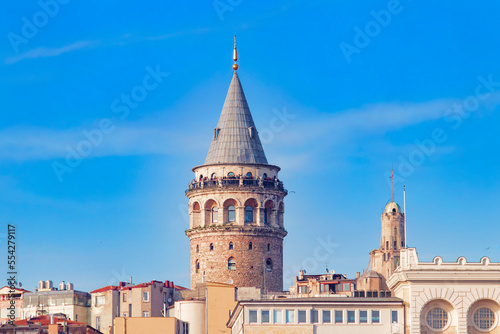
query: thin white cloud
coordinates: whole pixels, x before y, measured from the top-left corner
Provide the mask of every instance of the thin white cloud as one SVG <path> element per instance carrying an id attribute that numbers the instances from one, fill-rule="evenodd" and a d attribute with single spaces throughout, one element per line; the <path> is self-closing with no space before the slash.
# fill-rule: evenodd
<path id="1" fill-rule="evenodd" d="M 368 105 L 331 114 L 317 114 L 313 116 L 309 115 L 307 120 L 301 120 L 303 116 L 297 113 L 296 118 L 290 121 L 290 126 L 276 136 L 277 142 L 288 143 L 295 145 L 300 141 L 304 144 L 308 145 L 310 141 L 314 141 L 321 137 L 323 143 L 332 144 L 345 141 L 350 138 L 357 137 L 364 137 L 369 134 L 389 132 L 427 121 L 432 121 L 440 119 L 456 100 L 448 99 L 441 99 L 432 101 L 419 103 L 384 103 Z"/>
<path id="2" fill-rule="evenodd" d="M 165 129 L 139 124 L 126 124 L 116 122 L 112 131 L 106 134 L 98 130 L 98 126 L 91 126 L 84 128 L 60 129 L 55 130 L 36 127 L 24 128 L 8 128 L 0 131 L 0 160 L 12 160 L 17 161 L 54 159 L 65 158 L 69 152 L 85 152 L 78 156 L 83 159 L 104 156 L 116 156 L 150 154 L 170 154 L 174 149 L 173 145 L 168 145 L 172 139 Z"/>
<path id="3" fill-rule="evenodd" d="M 292 157 L 303 162 L 311 155 L 320 154 L 325 146 L 341 145 L 347 141 L 388 133 L 425 122 L 439 120 L 457 99 L 439 99 L 433 101 L 418 103 L 385 103 L 369 105 L 332 114 L 318 113 L 305 115 L 295 111 L 295 117 L 282 129 L 274 134 L 273 139 L 265 144 L 265 149 L 279 154 L 280 159 L 284 161 Z M 206 139 L 196 128 L 182 127 L 169 123 L 166 119 L 163 123 L 156 120 L 144 120 L 136 122 L 115 121 L 114 130 L 100 138 L 96 139 L 97 143 L 92 144 L 90 153 L 82 155 L 82 159 L 105 156 L 120 156 L 150 154 L 180 154 L 204 150 L 199 143 Z M 95 125 L 81 128 L 63 129 L 55 129 L 20 127 L 0 130 L 0 160 L 13 160 L 18 161 L 55 159 L 66 158 L 69 151 L 74 150 L 90 141 L 84 133 L 98 128 Z M 293 108 L 287 107 L 289 113 L 294 113 Z M 267 124 L 262 124 L 259 128 L 264 129 Z M 500 104 L 499 98 L 496 103 Z"/>
<path id="4" fill-rule="evenodd" d="M 99 43 L 95 41 L 79 41 L 59 48 L 52 48 L 42 47 L 28 51 L 28 52 L 12 57 L 6 59 L 4 64 L 13 64 L 20 61 L 27 59 L 43 58 L 48 57 L 52 57 L 56 56 L 73 51 L 90 47 Z"/>

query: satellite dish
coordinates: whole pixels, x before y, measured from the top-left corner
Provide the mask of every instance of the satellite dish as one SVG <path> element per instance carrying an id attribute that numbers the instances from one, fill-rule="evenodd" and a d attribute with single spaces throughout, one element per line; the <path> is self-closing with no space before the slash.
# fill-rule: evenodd
<path id="1" fill-rule="evenodd" d="M 169 304 L 170 303 L 172 302 L 172 298 L 168 298 L 167 300 Z"/>
<path id="2" fill-rule="evenodd" d="M 229 283 L 227 284 L 233 284 L 233 280 L 231 279 L 230 278 L 227 282 Z"/>
<path id="3" fill-rule="evenodd" d="M 335 270 L 330 270 L 330 274 L 333 274 L 331 275 L 335 274 Z"/>

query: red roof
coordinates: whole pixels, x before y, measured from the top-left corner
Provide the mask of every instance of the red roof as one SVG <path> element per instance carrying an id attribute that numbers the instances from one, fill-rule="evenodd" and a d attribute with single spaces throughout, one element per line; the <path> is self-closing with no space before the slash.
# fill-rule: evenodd
<path id="1" fill-rule="evenodd" d="M 177 290 L 189 290 L 186 288 L 181 286 L 175 285 L 174 284 L 174 288 Z"/>
<path id="2" fill-rule="evenodd" d="M 186 288 L 174 285 L 172 281 L 166 281 L 164 282 L 153 280 L 152 281 L 143 283 L 141 283 L 134 285 L 129 285 L 128 286 L 126 282 L 119 282 L 119 285 L 117 286 L 110 285 L 102 288 L 100 288 L 90 292 L 92 295 L 92 293 L 96 293 L 103 292 L 111 290 L 129 290 L 133 288 L 140 288 L 147 287 L 156 283 L 162 284 L 164 286 L 162 287 L 170 288 L 174 288 L 178 290 L 185 290 Z"/>
<path id="3" fill-rule="evenodd" d="M 15 288 L 16 291 L 25 292 L 32 292 L 21 288 Z M 1 289 L 5 288 L 9 288 L 10 290 L 10 287 L 8 286 L 4 286 L 0 288 Z"/>
<path id="4" fill-rule="evenodd" d="M 119 288 L 118 286 L 114 286 L 110 285 L 111 286 L 108 286 L 101 288 L 95 290 L 90 292 L 91 293 L 96 293 L 103 292 L 111 290 L 118 290 Z"/>
<path id="5" fill-rule="evenodd" d="M 34 317 L 28 320 L 28 319 L 21 320 L 15 321 L 15 325 L 28 325 L 28 322 L 33 323 L 39 323 L 43 326 L 45 326 L 49 325 L 51 321 L 50 316 L 51 315 L 43 315 L 45 316 Z M 86 323 L 69 320 L 59 317 L 55 317 L 54 315 L 54 324 L 61 323 L 65 321 L 66 321 L 67 324 L 86 325 L 88 325 Z"/>

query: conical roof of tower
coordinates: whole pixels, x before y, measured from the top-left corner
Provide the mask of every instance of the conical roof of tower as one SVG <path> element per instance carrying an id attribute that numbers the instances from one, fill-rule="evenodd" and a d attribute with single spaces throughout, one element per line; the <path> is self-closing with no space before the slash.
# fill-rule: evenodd
<path id="1" fill-rule="evenodd" d="M 217 127 L 214 132 L 214 136 L 205 161 L 205 165 L 212 164 L 241 163 L 267 164 L 268 163 L 261 143 L 237 73 L 235 71 L 224 103 Z"/>

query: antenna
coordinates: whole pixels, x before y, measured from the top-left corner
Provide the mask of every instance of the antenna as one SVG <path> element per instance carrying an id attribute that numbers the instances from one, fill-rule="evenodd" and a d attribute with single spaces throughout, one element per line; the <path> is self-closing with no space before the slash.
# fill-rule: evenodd
<path id="1" fill-rule="evenodd" d="M 391 175 L 392 183 L 392 202 L 394 202 L 394 170 L 392 167 L 392 177 Z"/>
<path id="2" fill-rule="evenodd" d="M 406 193 L 405 189 L 406 187 L 404 184 L 403 200 L 404 204 L 403 202 L 404 209 L 403 207 L 404 213 L 404 244 L 405 248 L 409 248 L 407 246 L 406 234 L 407 236 L 406 223 Z"/>

